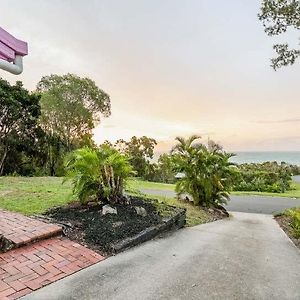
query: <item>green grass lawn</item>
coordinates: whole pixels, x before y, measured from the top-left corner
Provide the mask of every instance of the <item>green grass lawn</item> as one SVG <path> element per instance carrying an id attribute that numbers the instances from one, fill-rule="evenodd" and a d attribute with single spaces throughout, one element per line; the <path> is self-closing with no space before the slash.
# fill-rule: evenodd
<path id="1" fill-rule="evenodd" d="M 146 189 L 163 190 L 174 191 L 176 185 L 172 184 L 168 184 L 152 182 L 145 181 L 138 179 L 130 179 L 128 187 L 131 189 Z M 288 191 L 284 193 L 278 193 L 258 192 L 254 192 L 256 191 L 251 192 L 235 191 L 230 194 L 235 195 L 259 195 L 264 196 L 283 197 L 296 198 L 300 198 L 300 183 L 293 182 L 292 185 L 292 190 Z"/>
<path id="2" fill-rule="evenodd" d="M 41 214 L 51 207 L 63 205 L 76 199 L 72 194 L 71 182 L 66 182 L 62 184 L 63 179 L 56 177 L 0 177 L 0 208 L 18 212 L 28 215 L 37 214 Z M 187 222 L 189 226 L 204 223 L 209 221 L 209 217 L 205 211 L 188 203 L 182 202 L 175 199 L 153 195 L 149 195 L 145 197 L 158 199 L 160 201 L 170 205 L 186 208 L 187 210 Z M 176 185 L 150 182 L 135 179 L 131 179 L 128 186 L 128 190 L 149 189 L 166 190 L 173 191 L 175 186 Z M 271 193 L 243 192 L 236 192 L 233 194 L 251 195 L 255 194 L 258 195 L 296 197 L 300 198 L 300 184 L 294 184 L 296 189 L 282 194 Z"/>
<path id="3" fill-rule="evenodd" d="M 154 182 L 145 181 L 140 179 L 132 178 L 131 178 L 128 183 L 128 189 L 138 190 L 139 189 L 150 189 L 163 190 L 174 191 L 175 187 L 175 185 L 173 184 L 169 184 Z"/>
<path id="4" fill-rule="evenodd" d="M 71 182 L 62 183 L 63 179 L 56 177 L 0 177 L 0 207 L 7 210 L 19 212 L 27 215 L 40 214 L 44 212 L 49 208 L 66 204 L 76 199 L 72 195 Z M 192 226 L 210 221 L 210 216 L 203 210 L 188 203 L 179 202 L 175 199 L 156 196 L 150 196 L 142 195 L 145 197 L 157 199 L 158 201 L 166 204 L 184 208 L 187 210 L 187 225 Z M 173 190 L 175 186 L 171 185 L 161 184 L 131 180 L 129 184 L 130 189 L 137 189 L 141 186 L 147 188 L 157 188 Z"/>
<path id="5" fill-rule="evenodd" d="M 205 223 L 212 221 L 212 217 L 204 210 L 199 207 L 192 205 L 192 204 L 177 200 L 178 199 L 165 197 L 154 195 L 146 195 L 145 197 L 153 199 L 157 199 L 158 201 L 163 203 L 169 205 L 186 209 L 186 226 L 193 226 Z"/>
<path id="6" fill-rule="evenodd" d="M 72 199 L 71 186 L 70 182 L 62 183 L 63 178 L 51 177 L 0 177 L 0 207 L 12 211 L 20 212 L 27 215 L 35 214 L 39 214 L 51 207 L 61 205 L 70 202 Z"/>
<path id="7" fill-rule="evenodd" d="M 291 186 L 292 188 L 292 190 L 287 191 L 284 193 L 277 193 L 259 192 L 243 192 L 235 191 L 237 192 L 232 192 L 233 195 L 255 195 L 266 196 L 281 197 L 296 198 L 300 198 L 300 183 L 292 182 Z"/>

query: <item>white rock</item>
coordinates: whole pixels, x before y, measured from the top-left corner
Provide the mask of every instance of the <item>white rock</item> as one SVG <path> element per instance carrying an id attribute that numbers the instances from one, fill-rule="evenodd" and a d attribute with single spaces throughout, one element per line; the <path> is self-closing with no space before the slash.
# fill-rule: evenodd
<path id="1" fill-rule="evenodd" d="M 135 209 L 137 214 L 143 217 L 146 217 L 147 216 L 147 212 L 145 208 L 141 207 L 137 207 L 136 205 Z"/>
<path id="2" fill-rule="evenodd" d="M 102 213 L 103 215 L 110 214 L 117 214 L 117 209 L 112 207 L 108 204 L 104 205 L 102 209 Z"/>

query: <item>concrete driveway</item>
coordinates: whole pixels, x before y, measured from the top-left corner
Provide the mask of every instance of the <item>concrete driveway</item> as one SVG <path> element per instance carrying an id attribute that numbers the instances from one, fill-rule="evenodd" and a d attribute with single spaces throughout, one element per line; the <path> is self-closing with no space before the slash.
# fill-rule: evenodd
<path id="1" fill-rule="evenodd" d="M 144 299 L 261 299 L 272 300 L 300 299 L 300 253 L 281 229 L 271 215 L 242 213 L 234 213 L 231 218 L 178 231 L 163 239 L 156 239 L 104 261 L 35 292 L 24 298 L 33 300 L 100 299 L 125 300 Z"/>
<path id="2" fill-rule="evenodd" d="M 230 211 L 244 212 L 255 213 L 272 214 L 281 212 L 286 209 L 298 206 L 300 206 L 300 199 L 294 199 L 282 197 L 252 196 L 254 195 L 248 196 L 239 196 L 231 195 L 231 199 L 226 207 L 227 210 Z M 141 192 L 152 195 L 164 196 L 169 197 L 173 197 L 176 195 L 175 192 L 166 190 L 146 189 L 143 189 Z"/>

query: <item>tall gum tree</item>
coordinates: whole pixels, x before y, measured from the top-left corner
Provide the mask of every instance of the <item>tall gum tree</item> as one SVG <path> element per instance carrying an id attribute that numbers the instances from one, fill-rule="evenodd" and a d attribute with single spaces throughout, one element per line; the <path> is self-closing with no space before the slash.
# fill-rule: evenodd
<path id="1" fill-rule="evenodd" d="M 300 0 L 262 0 L 261 10 L 258 16 L 263 23 L 266 33 L 270 36 L 275 36 L 280 35 L 286 33 L 290 29 L 300 30 Z M 275 44 L 273 47 L 277 55 L 277 56 L 271 59 L 271 66 L 276 70 L 283 66 L 293 65 L 297 59 L 300 55 L 300 49 L 291 49 L 287 43 L 285 44 Z"/>
<path id="2" fill-rule="evenodd" d="M 40 120 L 41 126 L 47 134 L 49 138 L 48 147 L 48 163 L 51 175 L 54 175 L 56 162 L 64 151 L 68 152 L 74 149 L 84 146 L 89 146 L 93 144 L 92 137 L 92 129 L 99 124 L 101 117 L 108 117 L 111 113 L 110 96 L 97 86 L 94 81 L 88 78 L 82 78 L 73 74 L 67 74 L 62 76 L 58 75 L 43 76 L 37 86 L 37 90 L 41 95 L 41 102 L 42 114 Z"/>

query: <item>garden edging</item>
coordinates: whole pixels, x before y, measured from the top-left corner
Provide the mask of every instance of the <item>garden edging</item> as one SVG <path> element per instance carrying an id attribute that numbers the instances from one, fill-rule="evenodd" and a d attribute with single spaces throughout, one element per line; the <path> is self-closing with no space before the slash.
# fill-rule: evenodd
<path id="1" fill-rule="evenodd" d="M 177 212 L 174 216 L 163 219 L 163 223 L 155 226 L 152 226 L 131 237 L 129 237 L 121 241 L 111 245 L 111 249 L 112 253 L 116 254 L 125 250 L 129 248 L 154 238 L 159 234 L 167 231 L 179 229 L 185 226 L 186 218 L 186 210 L 181 208 L 176 208 Z"/>

